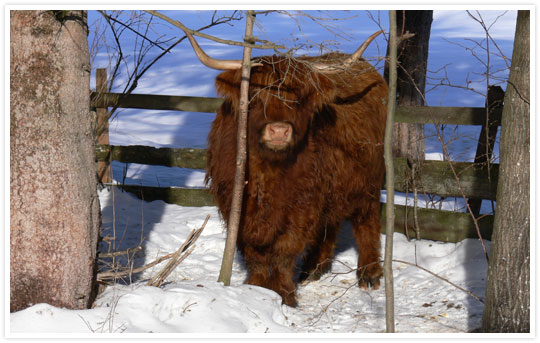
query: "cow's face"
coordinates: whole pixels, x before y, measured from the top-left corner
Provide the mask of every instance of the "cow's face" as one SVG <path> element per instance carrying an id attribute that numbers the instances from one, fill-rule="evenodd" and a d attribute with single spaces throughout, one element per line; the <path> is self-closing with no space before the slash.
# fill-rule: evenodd
<path id="1" fill-rule="evenodd" d="M 248 120 L 248 134 L 249 146 L 253 149 L 257 149 L 264 154 L 266 158 L 277 159 L 284 158 L 293 153 L 298 149 L 300 144 L 306 140 L 312 115 L 304 111 L 298 110 L 296 105 L 288 106 L 280 102 L 274 102 L 270 105 L 265 106 L 258 101 L 254 101 L 250 108 Z"/>
<path id="2" fill-rule="evenodd" d="M 248 144 L 251 150 L 257 149 L 265 159 L 278 160 L 290 157 L 305 146 L 311 123 L 315 114 L 327 103 L 332 102 L 335 96 L 335 87 L 332 81 L 322 73 L 314 70 L 305 64 L 292 60 L 273 56 L 267 57 L 262 66 L 252 68 L 250 80 L 248 127 Z M 216 80 L 216 86 L 218 93 L 226 97 L 231 106 L 231 110 L 236 115 L 239 106 L 241 71 L 235 70 L 221 73 Z"/>

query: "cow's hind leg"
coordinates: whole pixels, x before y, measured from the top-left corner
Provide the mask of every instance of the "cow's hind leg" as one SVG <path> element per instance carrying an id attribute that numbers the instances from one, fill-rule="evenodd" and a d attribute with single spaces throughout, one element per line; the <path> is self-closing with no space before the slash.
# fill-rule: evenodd
<path id="1" fill-rule="evenodd" d="M 320 279 L 320 277 L 330 270 L 332 263 L 333 254 L 339 228 L 339 224 L 335 225 L 325 225 L 320 231 L 316 241 L 309 247 L 303 262 L 299 280 L 300 282 L 307 281 L 314 281 Z"/>
<path id="2" fill-rule="evenodd" d="M 380 279 L 384 273 L 380 263 L 380 218 L 380 204 L 377 198 L 377 201 L 371 201 L 368 205 L 367 210 L 364 215 L 359 215 L 353 218 L 353 228 L 359 253 L 357 276 L 360 288 L 369 288 L 378 289 L 380 285 Z"/>

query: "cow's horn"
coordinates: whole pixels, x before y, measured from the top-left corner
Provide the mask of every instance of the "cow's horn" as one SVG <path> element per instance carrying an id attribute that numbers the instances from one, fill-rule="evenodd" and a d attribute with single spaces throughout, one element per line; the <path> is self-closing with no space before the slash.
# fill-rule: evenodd
<path id="1" fill-rule="evenodd" d="M 341 70 L 349 67 L 360 58 L 369 45 L 377 36 L 383 32 L 383 30 L 380 30 L 368 37 L 364 43 L 348 58 L 344 62 L 339 65 L 331 65 L 319 63 L 313 64 L 313 67 L 323 72 L 331 72 Z"/>
<path id="2" fill-rule="evenodd" d="M 208 67 L 213 69 L 222 70 L 232 70 L 241 69 L 242 65 L 242 60 L 223 60 L 215 59 L 207 55 L 198 44 L 192 35 L 188 32 L 184 31 L 194 50 L 197 56 L 202 63 Z M 258 66 L 263 64 L 257 63 L 251 65 L 254 66 Z"/>

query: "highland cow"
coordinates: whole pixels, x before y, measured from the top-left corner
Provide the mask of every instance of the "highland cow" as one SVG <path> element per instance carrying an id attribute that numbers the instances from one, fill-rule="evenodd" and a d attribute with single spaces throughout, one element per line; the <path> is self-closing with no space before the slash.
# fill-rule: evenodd
<path id="1" fill-rule="evenodd" d="M 299 280 L 316 280 L 330 269 L 341 220 L 351 220 L 359 254 L 357 276 L 360 287 L 378 289 L 383 272 L 380 263 L 380 193 L 384 178 L 383 144 L 386 113 L 387 85 L 376 69 L 359 56 L 376 33 L 353 56 L 339 53 L 332 53 L 317 57 L 288 58 L 277 56 L 257 57 L 251 71 L 249 92 L 248 141 L 248 159 L 246 169 L 246 183 L 237 246 L 244 258 L 249 275 L 246 282 L 274 290 L 282 296 L 283 304 L 296 307 L 295 265 L 298 258 L 303 257 Z M 207 178 L 223 219 L 227 222 L 230 214 L 236 157 L 237 118 L 241 77 L 240 60 L 235 67 L 222 67 L 203 61 L 206 65 L 221 69 L 232 69 L 221 73 L 216 80 L 217 92 L 225 98 L 213 124 L 208 139 Z M 195 41 L 189 38 L 201 59 L 209 57 L 201 53 Z"/>

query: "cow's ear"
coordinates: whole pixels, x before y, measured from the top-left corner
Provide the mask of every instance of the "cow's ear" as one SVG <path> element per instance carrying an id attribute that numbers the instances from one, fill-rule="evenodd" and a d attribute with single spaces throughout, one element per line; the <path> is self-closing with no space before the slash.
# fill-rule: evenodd
<path id="1" fill-rule="evenodd" d="M 233 108 L 238 108 L 238 104 L 240 96 L 240 88 L 241 74 L 241 70 L 231 70 L 220 73 L 217 77 L 215 82 L 216 90 L 217 94 L 226 98 L 231 101 Z"/>

